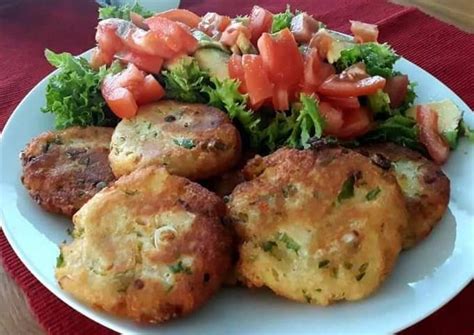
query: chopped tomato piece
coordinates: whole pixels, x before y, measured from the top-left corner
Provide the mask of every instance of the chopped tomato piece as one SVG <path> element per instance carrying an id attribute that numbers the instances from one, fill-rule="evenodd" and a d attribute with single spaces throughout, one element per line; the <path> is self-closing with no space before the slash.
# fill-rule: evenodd
<path id="1" fill-rule="evenodd" d="M 273 91 L 272 101 L 274 109 L 278 111 L 285 111 L 289 109 L 289 93 L 287 88 L 275 85 Z"/>
<path id="2" fill-rule="evenodd" d="M 325 120 L 324 134 L 328 135 L 337 136 L 338 132 L 341 128 L 343 124 L 343 113 L 341 109 L 333 107 L 332 105 L 326 102 L 319 102 L 319 109 L 321 114 Z"/>
<path id="3" fill-rule="evenodd" d="M 221 33 L 231 24 L 231 19 L 227 16 L 223 16 L 213 12 L 209 12 L 202 18 L 197 28 L 201 31 L 212 37 L 216 38 L 220 37 Z"/>
<path id="4" fill-rule="evenodd" d="M 236 42 L 240 34 L 242 34 L 248 39 L 252 38 L 251 37 L 251 33 L 248 27 L 245 26 L 241 23 L 236 22 L 231 24 L 224 30 L 220 39 L 220 42 L 228 46 L 233 46 Z"/>
<path id="5" fill-rule="evenodd" d="M 170 49 L 177 53 L 183 49 L 183 45 L 181 40 L 179 38 L 181 35 L 180 27 L 174 22 L 165 18 L 156 17 L 152 17 L 145 20 L 146 24 L 150 27 L 150 30 L 154 32 Z"/>
<path id="6" fill-rule="evenodd" d="M 364 135 L 370 130 L 371 126 L 370 112 L 367 108 L 362 107 L 358 109 L 349 109 L 343 111 L 343 124 L 341 128 L 337 132 L 336 136 L 343 139 L 349 139 Z"/>
<path id="7" fill-rule="evenodd" d="M 111 59 L 115 53 L 123 47 L 122 41 L 116 33 L 120 20 L 108 19 L 99 22 L 96 33 L 95 38 L 98 45 L 101 51 L 105 54 L 110 55 Z"/>
<path id="8" fill-rule="evenodd" d="M 138 92 L 143 84 L 144 78 L 144 73 L 137 68 L 134 64 L 128 64 L 127 68 L 119 73 L 114 75 L 110 75 L 106 76 L 102 84 L 102 92 L 107 91 L 111 91 L 118 87 L 122 87 L 126 88 L 135 95 L 136 92 Z"/>
<path id="9" fill-rule="evenodd" d="M 145 71 L 149 73 L 154 73 L 156 74 L 160 72 L 163 63 L 163 59 L 161 57 L 149 55 L 141 54 L 129 51 L 124 51 L 116 54 L 116 58 L 122 61 L 127 63 L 131 63 L 138 67 L 141 70 Z"/>
<path id="10" fill-rule="evenodd" d="M 265 67 L 272 82 L 280 87 L 288 88 L 298 84 L 303 77 L 304 65 L 302 56 L 299 51 L 297 44 L 292 33 L 286 28 L 275 34 L 263 33 L 259 39 L 257 44 Z"/>
<path id="11" fill-rule="evenodd" d="M 139 28 L 144 30 L 148 30 L 149 28 L 147 24 L 145 24 L 144 20 L 145 20 L 143 16 L 139 14 L 134 12 L 130 12 L 130 18 L 131 22 Z"/>
<path id="12" fill-rule="evenodd" d="M 122 87 L 118 87 L 107 93 L 102 92 L 104 98 L 107 104 L 114 114 L 121 118 L 130 118 L 136 115 L 138 108 L 137 104 L 134 98 L 132 93 L 127 89 Z"/>
<path id="13" fill-rule="evenodd" d="M 400 107 L 403 103 L 407 94 L 408 90 L 409 81 L 408 76 L 404 75 L 398 75 L 392 77 L 388 79 L 384 88 L 384 91 L 389 95 L 390 99 L 390 108 L 396 108 Z"/>
<path id="14" fill-rule="evenodd" d="M 419 133 L 420 141 L 427 149 L 430 156 L 437 164 L 441 164 L 445 163 L 449 155 L 449 145 L 445 141 L 440 134 L 438 126 L 438 114 L 425 105 L 421 105 L 417 107 L 416 119 L 420 131 Z"/>
<path id="15" fill-rule="evenodd" d="M 317 50 L 313 48 L 304 53 L 304 84 L 313 86 L 317 87 L 323 82 L 325 78 L 321 80 L 318 75 L 319 69 L 322 62 L 319 57 Z"/>
<path id="16" fill-rule="evenodd" d="M 266 72 L 264 68 L 262 58 L 258 55 L 253 55 L 247 54 L 242 56 L 242 64 L 244 72 L 246 86 L 248 91 L 249 96 L 252 107 L 254 107 L 260 104 L 265 100 L 273 96 L 273 85 L 270 81 Z"/>
<path id="17" fill-rule="evenodd" d="M 160 100 L 165 95 L 165 91 L 156 79 L 151 74 L 146 76 L 145 76 L 144 80 L 143 85 L 139 91 L 135 95 L 136 101 L 138 105 L 148 104 L 149 103 Z"/>
<path id="18" fill-rule="evenodd" d="M 310 41 L 309 46 L 312 48 L 316 48 L 318 51 L 319 55 L 322 60 L 327 59 L 327 57 L 328 53 L 331 48 L 334 39 L 327 30 L 323 29 L 321 29 L 314 35 Z"/>
<path id="19" fill-rule="evenodd" d="M 318 52 L 316 48 L 312 48 L 307 51 L 304 56 L 304 74 L 303 91 L 308 92 L 316 92 L 317 88 L 329 77 L 335 74 L 335 70 L 332 65 L 324 62 L 319 58 Z"/>
<path id="20" fill-rule="evenodd" d="M 269 11 L 259 6 L 254 6 L 251 12 L 249 22 L 249 27 L 251 34 L 251 41 L 255 46 L 258 40 L 262 34 L 270 32 L 273 20 L 273 14 Z"/>
<path id="21" fill-rule="evenodd" d="M 360 80 L 361 79 L 368 78 L 369 76 L 366 71 L 366 67 L 364 63 L 363 62 L 359 62 L 347 68 L 342 72 L 339 75 L 340 79 L 352 81 Z"/>
<path id="22" fill-rule="evenodd" d="M 242 63 L 242 56 L 234 54 L 230 57 L 228 64 L 229 75 L 232 79 L 236 79 L 240 81 L 239 92 L 243 94 L 247 94 L 247 88 L 245 80 L 245 76 L 244 69 Z"/>
<path id="23" fill-rule="evenodd" d="M 111 64 L 113 60 L 113 55 L 106 54 L 105 52 L 98 47 L 97 47 L 93 49 L 91 57 L 90 64 L 92 68 L 97 70 L 98 69 L 102 66 Z"/>
<path id="24" fill-rule="evenodd" d="M 350 29 L 354 36 L 356 41 L 359 43 L 373 42 L 377 42 L 378 37 L 379 33 L 377 25 L 365 23 L 358 21 L 352 21 L 351 19 L 351 27 Z"/>
<path id="25" fill-rule="evenodd" d="M 333 106 L 338 107 L 344 109 L 356 109 L 360 108 L 360 103 L 357 97 L 333 97 L 325 96 L 323 99 L 328 102 L 332 104 Z"/>
<path id="26" fill-rule="evenodd" d="M 311 39 L 313 35 L 319 28 L 319 22 L 315 20 L 312 16 L 304 12 L 298 14 L 294 16 L 291 22 L 291 31 L 295 38 L 298 43 L 308 43 Z"/>
<path id="27" fill-rule="evenodd" d="M 196 51 L 198 47 L 198 43 L 197 39 L 193 36 L 190 29 L 182 23 L 178 22 L 177 24 L 181 29 L 181 33 L 182 33 L 180 37 L 182 40 L 184 46 L 184 50 L 181 50 L 188 54 L 192 54 Z"/>
<path id="28" fill-rule="evenodd" d="M 130 63 L 124 71 L 114 75 L 107 75 L 102 82 L 101 89 L 102 95 L 110 108 L 119 118 L 129 118 L 134 116 L 137 112 L 137 106 L 159 100 L 163 97 L 165 93 L 162 87 L 152 75 L 145 76 L 143 72 L 139 70 L 136 66 Z"/>
<path id="29" fill-rule="evenodd" d="M 149 26 L 151 31 L 155 33 L 161 40 L 165 42 L 168 47 L 176 53 L 183 52 L 190 54 L 194 52 L 197 48 L 198 42 L 192 35 L 189 30 L 185 28 L 178 23 L 170 20 L 166 18 L 158 16 L 154 16 L 145 20 L 145 23 Z"/>
<path id="30" fill-rule="evenodd" d="M 107 19 L 99 22 L 96 35 L 96 39 L 100 48 L 105 52 L 112 55 L 126 47 L 138 53 L 159 56 L 166 59 L 172 58 L 176 53 L 168 47 L 164 41 L 159 38 L 156 34 L 151 31 L 146 31 L 137 27 L 132 23 L 128 21 L 119 19 Z"/>
<path id="31" fill-rule="evenodd" d="M 161 37 L 151 31 L 144 31 L 140 29 L 135 31 L 127 36 L 124 41 L 127 47 L 137 52 L 161 57 L 165 59 L 173 58 L 177 53 L 171 49 Z"/>
<path id="32" fill-rule="evenodd" d="M 174 21 L 179 22 L 180 22 L 185 24 L 191 28 L 196 28 L 202 19 L 199 16 L 192 12 L 188 10 L 184 9 L 172 9 L 167 11 L 165 11 L 157 14 L 154 16 L 161 17 Z"/>
<path id="33" fill-rule="evenodd" d="M 331 76 L 318 87 L 318 92 L 323 95 L 337 97 L 355 97 L 373 94 L 379 89 L 383 89 L 386 82 L 385 78 L 378 76 L 367 77 L 367 75 L 362 67 L 357 64 L 353 66 L 340 74 Z"/>

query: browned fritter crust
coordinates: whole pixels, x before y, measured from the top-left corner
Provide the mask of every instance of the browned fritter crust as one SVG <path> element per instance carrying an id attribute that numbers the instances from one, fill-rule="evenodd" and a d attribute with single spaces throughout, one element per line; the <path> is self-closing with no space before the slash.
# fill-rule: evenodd
<path id="1" fill-rule="evenodd" d="M 225 204 L 219 197 L 187 179 L 170 175 L 163 167 L 146 167 L 121 178 L 113 185 L 103 190 L 87 203 L 73 218 L 75 225 L 73 242 L 62 247 L 63 264 L 56 269 L 56 277 L 62 288 L 81 300 L 94 307 L 116 315 L 130 318 L 140 322 L 161 322 L 190 313 L 200 307 L 217 291 L 230 268 L 232 248 L 231 235 L 221 222 L 226 212 Z"/>
<path id="2" fill-rule="evenodd" d="M 403 244 L 404 249 L 412 247 L 429 235 L 433 228 L 442 218 L 448 206 L 450 195 L 450 181 L 438 165 L 429 160 L 419 153 L 407 148 L 391 143 L 380 143 L 359 148 L 358 151 L 366 156 L 377 159 L 376 155 L 381 155 L 391 162 L 388 166 L 390 171 L 394 173 L 405 197 L 409 215 L 407 229 L 404 235 Z"/>
<path id="3" fill-rule="evenodd" d="M 393 175 L 380 169 L 367 158 L 353 151 L 338 148 L 316 151 L 283 149 L 263 158 L 258 156 L 247 164 L 243 172 L 249 181 L 238 185 L 231 195 L 228 205 L 230 216 L 240 240 L 238 271 L 244 282 L 251 287 L 267 286 L 278 294 L 297 301 L 325 305 L 340 300 L 355 300 L 363 298 L 376 290 L 393 268 L 401 247 L 401 235 L 406 226 L 407 214 L 403 196 Z M 348 181 L 353 181 L 352 191 Z"/>
<path id="4" fill-rule="evenodd" d="M 23 170 L 21 180 L 31 196 L 41 207 L 50 212 L 71 216 L 78 210 L 91 198 L 115 179 L 108 162 L 110 140 L 113 132 L 113 128 L 95 127 L 84 128 L 74 127 L 64 130 L 46 132 L 31 140 L 21 154 L 21 159 Z"/>
<path id="5" fill-rule="evenodd" d="M 112 138 L 111 150 L 109 159 L 113 172 L 117 177 L 128 174 L 138 168 L 153 165 L 164 165 L 170 173 L 196 180 L 204 179 L 218 175 L 230 169 L 239 161 L 241 154 L 241 141 L 239 133 L 225 113 L 216 108 L 201 104 L 183 103 L 167 100 L 141 107 L 134 118 L 122 120 L 117 126 Z"/>

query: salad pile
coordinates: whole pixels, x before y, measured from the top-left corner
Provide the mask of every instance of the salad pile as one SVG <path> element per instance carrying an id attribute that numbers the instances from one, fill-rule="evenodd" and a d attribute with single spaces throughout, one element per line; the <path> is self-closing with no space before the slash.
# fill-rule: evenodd
<path id="1" fill-rule="evenodd" d="M 333 142 L 353 147 L 368 142 L 388 141 L 412 148 L 429 155 L 435 162 L 442 164 L 447 160 L 450 149 L 455 149 L 460 136 L 474 137 L 462 121 L 462 112 L 449 100 L 414 106 L 416 83 L 410 82 L 408 76 L 393 69 L 399 57 L 389 45 L 379 43 L 377 26 L 351 20 L 351 37 L 332 31 L 307 13 L 289 10 L 275 14 L 255 5 L 249 15 L 232 18 L 214 13 L 208 13 L 202 17 L 181 8 L 159 13 L 152 13 L 135 4 L 131 7 L 105 7 L 100 9 L 96 37 L 97 44 L 90 61 L 67 53 L 57 54 L 46 49 L 46 56 L 49 62 L 61 70 L 49 80 L 44 111 L 55 114 L 57 128 L 96 125 L 114 125 L 122 118 L 131 118 L 138 112 L 139 106 L 166 98 L 186 102 L 204 103 L 225 111 L 238 127 L 248 147 L 264 155 L 280 147 L 307 148 L 316 142 Z"/>

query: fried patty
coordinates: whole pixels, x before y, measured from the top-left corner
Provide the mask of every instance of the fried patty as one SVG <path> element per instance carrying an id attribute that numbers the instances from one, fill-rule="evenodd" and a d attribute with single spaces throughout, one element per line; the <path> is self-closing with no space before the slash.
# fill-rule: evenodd
<path id="1" fill-rule="evenodd" d="M 112 138 L 111 151 L 109 158 L 113 172 L 117 177 L 128 174 L 138 168 L 153 165 L 164 165 L 170 173 L 189 178 L 193 180 L 203 179 L 218 175 L 232 168 L 239 160 L 241 153 L 241 139 L 238 131 L 232 124 L 226 114 L 215 108 L 200 104 L 192 104 L 180 103 L 169 100 L 146 106 L 140 108 L 136 117 L 122 120 L 117 126 Z"/>
<path id="2" fill-rule="evenodd" d="M 376 161 L 382 162 L 386 161 L 385 168 L 393 172 L 400 186 L 405 197 L 409 215 L 408 220 L 408 225 L 403 237 L 403 248 L 408 248 L 413 246 L 429 235 L 435 225 L 441 220 L 448 206 L 450 194 L 450 181 L 440 168 L 440 167 L 417 152 L 401 146 L 391 143 L 382 143 L 366 146 L 358 149 L 359 152 L 371 158 Z"/>
<path id="3" fill-rule="evenodd" d="M 23 170 L 21 180 L 31 196 L 41 207 L 48 211 L 71 216 L 78 210 L 91 198 L 115 179 L 108 162 L 110 140 L 113 132 L 113 128 L 93 127 L 82 128 L 75 127 L 64 130 L 45 132 L 32 140 L 21 153 L 21 159 Z"/>
<path id="4" fill-rule="evenodd" d="M 228 205 L 230 217 L 240 240 L 238 271 L 245 284 L 250 287 L 266 286 L 279 295 L 301 302 L 324 305 L 340 300 L 356 300 L 367 296 L 375 291 L 393 268 L 401 248 L 401 234 L 407 222 L 407 214 L 403 196 L 394 177 L 376 166 L 367 158 L 348 149 L 332 148 L 319 151 L 282 149 L 264 158 L 258 157 L 249 162 L 244 171 L 246 177 L 250 180 L 237 186 L 230 198 Z"/>
<path id="5" fill-rule="evenodd" d="M 221 199 L 201 186 L 181 177 L 170 175 L 163 167 L 146 167 L 121 178 L 113 185 L 101 191 L 74 215 L 74 241 L 62 247 L 55 278 L 63 289 L 87 304 L 112 314 L 142 322 L 160 322 L 190 313 L 202 305 L 217 291 L 230 268 L 231 258 L 231 236 L 221 222 L 226 212 L 225 205 Z"/>

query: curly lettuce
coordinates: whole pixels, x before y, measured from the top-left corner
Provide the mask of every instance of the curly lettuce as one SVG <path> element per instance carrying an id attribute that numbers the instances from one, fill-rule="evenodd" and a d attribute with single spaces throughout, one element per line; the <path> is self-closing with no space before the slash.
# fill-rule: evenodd
<path id="1" fill-rule="evenodd" d="M 415 120 L 409 117 L 404 116 L 400 114 L 396 114 L 377 125 L 376 128 L 358 140 L 361 144 L 375 142 L 382 142 L 386 141 L 391 142 L 425 153 L 425 149 L 419 141 L 418 133 L 419 133 L 418 127 Z"/>
<path id="2" fill-rule="evenodd" d="M 251 147 L 258 148 L 262 142 L 262 133 L 259 127 L 261 121 L 257 115 L 246 106 L 247 97 L 238 91 L 239 83 L 235 80 L 230 79 L 220 80 L 216 78 L 210 78 L 211 84 L 203 88 L 203 91 L 209 96 L 208 104 L 226 111 L 228 113 L 230 120 L 235 120 L 243 131 Z"/>
<path id="3" fill-rule="evenodd" d="M 361 62 L 363 62 L 366 66 L 367 73 L 372 76 L 377 75 L 387 78 L 391 77 L 393 74 L 393 67 L 395 63 L 400 57 L 393 51 L 389 45 L 385 44 L 374 43 L 370 43 L 356 44 L 352 47 L 341 51 L 341 55 L 336 64 L 336 69 L 340 72 L 352 65 Z"/>
<path id="4" fill-rule="evenodd" d="M 384 90 L 379 89 L 377 92 L 371 95 L 367 96 L 368 106 L 375 116 L 381 115 L 384 116 L 389 115 L 391 114 L 390 103 L 390 98 L 388 94 L 383 91 Z"/>
<path id="5" fill-rule="evenodd" d="M 300 104 L 295 104 L 292 109 L 293 118 L 295 118 L 291 133 L 287 140 L 284 142 L 289 146 L 295 148 L 302 148 L 306 149 L 310 147 L 309 139 L 318 139 L 322 137 L 325 124 L 325 120 L 321 115 L 319 111 L 319 106 L 317 101 L 314 97 L 303 94 L 300 95 Z"/>
<path id="6" fill-rule="evenodd" d="M 72 56 L 70 53 L 63 53 L 57 54 L 46 48 L 45 55 L 49 63 L 59 69 L 58 73 L 53 75 L 48 82 L 46 89 L 46 104 L 41 110 L 45 113 L 52 113 L 55 118 L 55 128 L 61 129 L 73 126 L 79 126 L 83 127 L 92 125 L 101 126 L 109 126 L 116 123 L 117 119 L 110 111 L 107 107 L 100 90 L 100 85 L 104 77 L 111 72 L 116 73 L 121 67 L 117 64 L 108 69 L 102 67 L 97 71 L 91 68 L 88 62 L 85 58 Z"/>
<path id="7" fill-rule="evenodd" d="M 285 11 L 285 12 L 274 14 L 273 19 L 271 30 L 272 33 L 276 33 L 286 28 L 290 28 L 292 19 L 293 19 L 294 15 L 291 11 L 290 6 L 288 5 Z"/>
<path id="8" fill-rule="evenodd" d="M 99 20 L 102 20 L 110 18 L 116 18 L 123 19 L 129 21 L 130 19 L 130 13 L 133 12 L 139 14 L 145 18 L 150 17 L 154 14 L 153 12 L 148 10 L 141 6 L 137 1 L 132 4 L 126 4 L 122 6 L 111 6 L 109 5 L 99 8 Z"/>
<path id="9" fill-rule="evenodd" d="M 168 67 L 168 69 L 162 72 L 162 78 L 165 86 L 165 90 L 168 98 L 186 102 L 196 103 L 194 102 L 206 103 L 207 98 L 203 93 L 203 87 L 209 86 L 209 76 L 207 72 L 201 70 L 197 62 L 194 58 L 185 56 L 183 57 L 174 64 Z"/>

